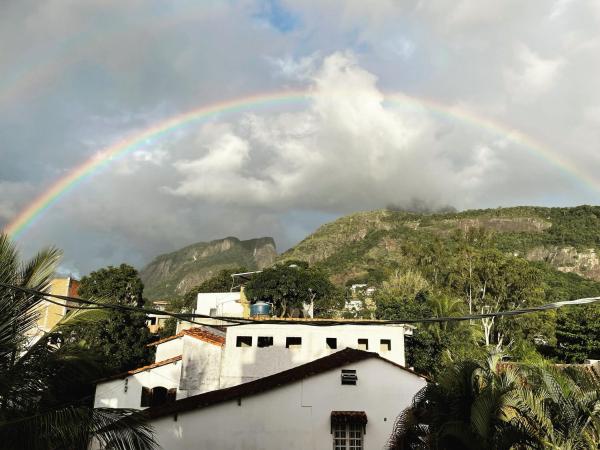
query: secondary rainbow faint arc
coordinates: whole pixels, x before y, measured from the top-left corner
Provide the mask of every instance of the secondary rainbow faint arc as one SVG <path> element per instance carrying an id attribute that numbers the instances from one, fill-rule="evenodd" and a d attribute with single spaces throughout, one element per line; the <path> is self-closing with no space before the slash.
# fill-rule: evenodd
<path id="1" fill-rule="evenodd" d="M 312 91 L 284 91 L 258 94 L 203 106 L 181 114 L 173 116 L 144 130 L 103 149 L 61 178 L 19 213 L 15 219 L 7 225 L 6 232 L 16 239 L 45 211 L 58 202 L 62 197 L 92 174 L 144 144 L 147 140 L 159 137 L 194 122 L 206 119 L 219 114 L 246 110 L 264 105 L 292 103 L 308 100 L 316 95 Z M 428 99 L 410 96 L 402 93 L 385 93 L 385 102 L 395 104 L 408 104 L 432 110 L 452 119 L 456 119 L 503 136 L 522 146 L 535 155 L 547 161 L 579 182 L 600 193 L 600 184 L 590 176 L 535 139 L 517 130 L 487 118 Z"/>

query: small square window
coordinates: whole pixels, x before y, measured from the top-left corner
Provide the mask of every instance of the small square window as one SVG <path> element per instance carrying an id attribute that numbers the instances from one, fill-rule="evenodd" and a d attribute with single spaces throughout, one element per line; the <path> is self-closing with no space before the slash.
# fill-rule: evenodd
<path id="1" fill-rule="evenodd" d="M 341 384 L 344 385 L 356 385 L 357 383 L 357 377 L 356 370 L 350 369 L 342 369 L 341 374 Z"/>
<path id="2" fill-rule="evenodd" d="M 300 348 L 302 344 L 302 338 L 300 337 L 286 337 L 286 348 L 292 348 L 290 349 L 296 348 Z"/>
<path id="3" fill-rule="evenodd" d="M 273 346 L 273 337 L 271 336 L 259 336 L 257 339 L 257 346 L 262 348 L 263 347 L 268 347 Z"/>
<path id="4" fill-rule="evenodd" d="M 368 339 L 358 339 L 358 349 L 361 350 L 368 350 Z"/>
<path id="5" fill-rule="evenodd" d="M 337 338 L 326 338 L 326 345 L 328 349 L 337 349 Z"/>
<path id="6" fill-rule="evenodd" d="M 380 342 L 380 351 L 383 352 L 391 351 L 391 340 L 387 339 L 381 339 Z"/>
<path id="7" fill-rule="evenodd" d="M 236 339 L 236 347 L 251 347 L 252 345 L 252 337 L 250 336 L 237 336 Z"/>

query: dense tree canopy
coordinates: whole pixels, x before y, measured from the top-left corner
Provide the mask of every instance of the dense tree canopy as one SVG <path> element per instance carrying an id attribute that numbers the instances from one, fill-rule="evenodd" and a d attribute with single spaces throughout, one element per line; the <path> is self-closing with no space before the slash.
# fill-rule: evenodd
<path id="1" fill-rule="evenodd" d="M 126 304 L 134 306 L 139 306 L 143 305 L 143 284 L 135 268 L 126 264 L 122 264 L 118 267 L 108 266 L 109 267 L 99 269 L 82 278 L 80 284 L 78 291 L 80 297 L 87 298 L 106 299 L 116 303 Z"/>
<path id="2" fill-rule="evenodd" d="M 596 377 L 578 369 L 562 370 L 541 361 L 532 364 L 502 363 L 501 353 L 489 355 L 487 361 L 474 359 L 456 363 L 443 370 L 435 383 L 430 383 L 414 396 L 412 405 L 399 416 L 389 444 L 390 449 L 421 449 L 425 448 L 454 449 L 487 449 L 492 450 L 529 448 L 534 449 L 575 449 L 588 450 L 597 449 L 600 442 L 600 389 Z"/>
<path id="3" fill-rule="evenodd" d="M 318 269 L 309 267 L 306 263 L 289 261 L 267 269 L 255 275 L 246 285 L 246 294 L 251 302 L 262 301 L 272 303 L 276 316 L 285 317 L 301 314 L 305 305 L 314 305 L 314 316 L 330 316 L 333 310 L 338 310 L 343 307 L 344 301 L 340 290 L 331 283 L 326 273 Z"/>
<path id="4" fill-rule="evenodd" d="M 144 313 L 138 312 L 109 310 L 105 310 L 95 315 L 92 323 L 83 323 L 73 330 L 73 339 L 77 339 L 86 347 L 92 349 L 104 357 L 105 365 L 113 371 L 122 371 L 143 365 L 149 361 L 150 352 L 146 345 L 150 339 L 150 334 L 146 324 L 146 318 Z M 80 297 L 95 298 L 106 302 L 133 306 L 140 306 L 144 305 L 143 296 L 143 285 L 136 270 L 132 267 L 122 263 L 119 267 L 110 266 L 97 270 L 82 278 L 79 291 Z"/>

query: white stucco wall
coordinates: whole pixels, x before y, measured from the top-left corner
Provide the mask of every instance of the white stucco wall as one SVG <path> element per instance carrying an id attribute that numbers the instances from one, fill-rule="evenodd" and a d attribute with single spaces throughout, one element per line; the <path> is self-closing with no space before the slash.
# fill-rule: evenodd
<path id="1" fill-rule="evenodd" d="M 181 375 L 179 387 L 178 398 L 199 394 L 207 391 L 220 389 L 220 378 L 222 347 L 217 345 L 200 340 L 190 336 L 183 336 L 183 368 Z"/>
<path id="2" fill-rule="evenodd" d="M 176 356 L 182 355 L 183 351 L 183 336 L 165 342 L 157 345 L 156 346 L 156 351 L 155 355 L 154 362 L 157 362 L 172 358 Z"/>
<path id="3" fill-rule="evenodd" d="M 197 298 L 196 313 L 206 315 L 210 315 L 213 308 L 217 310 L 214 315 L 218 316 L 239 317 L 243 317 L 243 307 L 240 302 L 240 292 L 228 292 L 224 293 L 198 293 Z"/>
<path id="4" fill-rule="evenodd" d="M 194 448 L 231 450 L 332 449 L 332 436 L 330 432 L 330 414 L 332 410 L 366 411 L 368 421 L 364 443 L 364 449 L 381 449 L 391 433 L 394 421 L 398 414 L 409 405 L 414 395 L 426 383 L 423 379 L 378 359 L 369 359 L 314 376 L 292 384 L 249 397 L 242 398 L 240 406 L 236 400 L 192 411 L 179 413 L 175 422 L 173 415 L 153 420 L 156 436 L 163 448 L 173 450 Z M 358 382 L 356 386 L 340 385 L 340 373 L 342 368 L 357 370 Z"/>
<path id="5" fill-rule="evenodd" d="M 142 387 L 153 388 L 159 386 L 169 389 L 178 387 L 180 378 L 182 364 L 180 360 L 176 362 L 144 371 L 119 379 L 102 382 L 97 384 L 95 394 L 94 407 L 127 408 L 141 409 L 141 399 Z"/>
<path id="6" fill-rule="evenodd" d="M 401 365 L 405 365 L 404 352 L 404 326 L 345 325 L 327 326 L 250 324 L 228 328 L 221 372 L 221 387 L 232 386 L 294 367 L 314 360 L 345 348 L 359 348 L 358 339 L 368 339 L 368 351 L 379 353 L 383 357 Z M 286 337 L 302 337 L 302 344 L 300 348 L 286 348 Z M 251 336 L 253 345 L 249 347 L 236 347 L 237 336 Z M 273 346 L 261 348 L 257 347 L 257 340 L 259 336 L 273 337 Z M 383 338 L 391 341 L 391 351 L 380 351 L 380 342 Z M 326 338 L 337 338 L 337 349 L 329 349 L 326 344 Z"/>

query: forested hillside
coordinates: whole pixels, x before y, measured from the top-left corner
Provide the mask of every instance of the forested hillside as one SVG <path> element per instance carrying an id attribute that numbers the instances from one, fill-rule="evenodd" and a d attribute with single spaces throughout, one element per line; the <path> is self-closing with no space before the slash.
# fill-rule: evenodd
<path id="1" fill-rule="evenodd" d="M 521 207 L 439 214 L 423 214 L 385 210 L 352 214 L 323 226 L 296 246 L 280 256 L 280 260 L 302 260 L 327 271 L 337 285 L 365 283 L 377 288 L 373 314 L 380 318 L 397 319 L 499 311 L 534 306 L 556 301 L 600 295 L 598 252 L 600 245 L 600 207 L 581 206 L 574 208 Z M 421 361 L 411 361 L 422 368 L 437 363 L 442 352 L 451 348 L 454 356 L 475 347 L 464 344 L 471 340 L 508 349 L 522 356 L 531 346 L 560 361 L 581 362 L 586 358 L 600 357 L 600 306 L 564 308 L 560 310 L 480 323 L 470 329 L 452 326 L 422 328 L 420 345 L 429 350 L 418 352 Z"/>
<path id="2" fill-rule="evenodd" d="M 508 254 L 546 263 L 562 272 L 572 272 L 600 282 L 600 260 L 598 256 L 600 245 L 600 207 L 582 206 L 573 208 L 520 207 L 465 211 L 460 213 L 426 214 L 386 210 L 356 213 L 324 225 L 297 245 L 280 256 L 279 260 L 296 259 L 326 267 L 338 282 L 361 280 L 381 280 L 381 271 L 412 263 L 414 258 L 422 259 L 425 254 L 444 259 L 443 251 L 452 252 L 452 239 L 458 230 L 464 231 L 479 228 L 490 232 L 489 241 L 485 244 Z"/>
<path id="3" fill-rule="evenodd" d="M 145 286 L 144 293 L 148 299 L 180 297 L 193 287 L 216 275 L 220 270 L 243 266 L 251 270 L 255 270 L 271 265 L 277 256 L 274 239 L 268 237 L 246 240 L 240 240 L 234 236 L 209 242 L 200 242 L 167 254 L 159 255 L 139 272 Z"/>

